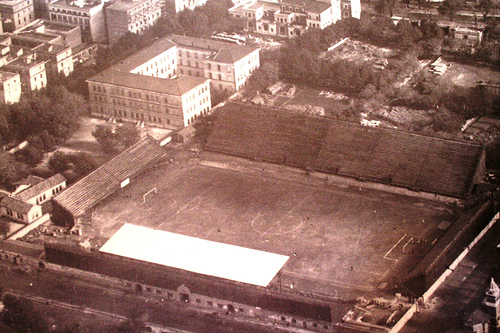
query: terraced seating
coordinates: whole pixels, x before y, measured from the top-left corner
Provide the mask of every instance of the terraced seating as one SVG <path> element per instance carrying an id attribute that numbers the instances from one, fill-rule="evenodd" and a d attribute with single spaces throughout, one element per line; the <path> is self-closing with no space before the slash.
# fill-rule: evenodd
<path id="1" fill-rule="evenodd" d="M 322 117 L 309 116 L 284 110 L 233 103 L 228 103 L 208 143 L 208 149 L 230 154 L 260 159 L 265 161 L 379 182 L 407 188 L 440 194 L 453 197 L 464 197 L 470 190 L 484 153 L 482 146 L 464 142 L 446 140 L 388 129 L 365 127 L 358 124 L 337 121 Z"/>

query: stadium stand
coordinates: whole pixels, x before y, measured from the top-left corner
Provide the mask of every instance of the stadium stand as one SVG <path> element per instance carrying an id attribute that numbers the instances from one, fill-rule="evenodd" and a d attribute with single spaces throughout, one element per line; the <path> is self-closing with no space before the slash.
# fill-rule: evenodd
<path id="1" fill-rule="evenodd" d="M 464 198 L 472 189 L 474 182 L 484 170 L 484 148 L 480 145 L 467 142 L 453 141 L 390 129 L 366 127 L 358 124 L 338 121 L 322 117 L 311 116 L 273 108 L 234 103 L 224 105 L 219 119 L 208 141 L 206 149 L 214 151 L 307 169 L 361 179 L 456 198 Z"/>
<path id="2" fill-rule="evenodd" d="M 74 225 L 76 218 L 82 216 L 92 208 L 120 188 L 123 182 L 138 175 L 159 161 L 165 155 L 166 151 L 156 140 L 149 136 L 138 142 L 67 189 L 57 196 L 53 198 L 53 212 L 52 221 L 56 224 L 70 227 Z"/>

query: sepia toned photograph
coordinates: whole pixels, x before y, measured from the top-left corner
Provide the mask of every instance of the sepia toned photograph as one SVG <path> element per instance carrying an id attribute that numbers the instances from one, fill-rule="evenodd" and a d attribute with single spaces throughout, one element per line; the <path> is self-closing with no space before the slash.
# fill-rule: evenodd
<path id="1" fill-rule="evenodd" d="M 500 333 L 500 27 L 500 0 L 0 0 L 0 333 Z"/>

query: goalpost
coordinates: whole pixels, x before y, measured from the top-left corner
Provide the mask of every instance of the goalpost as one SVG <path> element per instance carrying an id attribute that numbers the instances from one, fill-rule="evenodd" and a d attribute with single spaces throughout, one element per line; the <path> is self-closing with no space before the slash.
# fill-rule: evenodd
<path id="1" fill-rule="evenodd" d="M 157 194 L 157 189 L 158 188 L 154 187 L 143 195 L 143 205 L 146 201 L 147 194 L 148 195 L 152 193 Z"/>

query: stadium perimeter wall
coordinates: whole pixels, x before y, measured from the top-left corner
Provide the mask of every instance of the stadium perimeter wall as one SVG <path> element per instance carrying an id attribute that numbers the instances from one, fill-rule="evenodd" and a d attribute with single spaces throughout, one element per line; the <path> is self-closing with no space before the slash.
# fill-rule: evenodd
<path id="1" fill-rule="evenodd" d="M 164 295 L 175 295 L 178 300 L 201 306 L 206 306 L 210 304 L 222 304 L 226 307 L 241 308 L 245 310 L 238 314 L 253 316 L 260 315 L 273 321 L 277 319 L 284 324 L 295 324 L 301 327 L 317 328 L 317 332 L 325 330 L 325 325 L 332 329 L 332 312 L 346 314 L 345 305 L 340 304 L 338 309 L 332 309 L 331 303 L 313 299 L 307 299 L 280 288 L 279 273 L 272 285 L 265 288 L 190 272 L 182 270 L 100 252 L 86 252 L 74 246 L 46 243 L 45 252 L 47 262 L 122 280 L 130 282 L 129 291 L 145 293 L 150 289 L 155 294 L 157 289 L 165 291 Z"/>
<path id="2" fill-rule="evenodd" d="M 481 231 L 485 228 L 495 215 L 495 206 L 493 201 L 489 200 L 470 210 L 470 212 L 460 217 L 458 221 L 453 224 L 443 237 L 436 241 L 432 248 L 407 276 L 404 283 L 408 288 L 414 292 L 413 297 L 421 297 L 439 278 L 450 266 L 464 249 L 466 249 L 469 245 Z"/>

